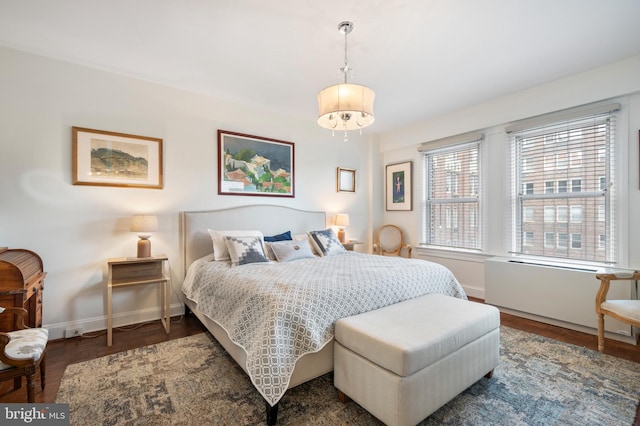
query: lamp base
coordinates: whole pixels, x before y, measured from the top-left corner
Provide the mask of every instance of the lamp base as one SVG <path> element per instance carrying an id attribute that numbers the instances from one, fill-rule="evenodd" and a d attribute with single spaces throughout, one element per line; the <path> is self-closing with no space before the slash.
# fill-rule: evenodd
<path id="1" fill-rule="evenodd" d="M 345 230 L 343 229 L 339 229 L 337 235 L 340 242 L 343 243 L 345 242 Z"/>
<path id="2" fill-rule="evenodd" d="M 148 239 L 144 239 L 140 238 L 137 245 L 137 257 L 140 258 L 144 258 L 151 257 L 151 247 L 150 240 Z"/>

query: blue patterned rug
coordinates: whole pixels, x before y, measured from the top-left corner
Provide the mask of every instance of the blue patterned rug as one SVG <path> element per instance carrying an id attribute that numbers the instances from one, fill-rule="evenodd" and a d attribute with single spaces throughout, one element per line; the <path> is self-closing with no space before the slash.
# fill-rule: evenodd
<path id="1" fill-rule="evenodd" d="M 265 404 L 244 373 L 208 333 L 196 335 L 67 366 L 55 402 L 70 403 L 71 425 L 162 425 L 166 424 L 207 425 L 256 425 L 265 423 Z M 484 378 L 434 413 L 419 425 L 632 425 L 640 395 L 640 364 L 606 355 L 584 348 L 559 342 L 533 334 L 501 327 L 501 361 L 491 380 Z M 343 404 L 338 400 L 331 373 L 288 391 L 280 403 L 278 425 L 382 425 L 354 402 Z"/>

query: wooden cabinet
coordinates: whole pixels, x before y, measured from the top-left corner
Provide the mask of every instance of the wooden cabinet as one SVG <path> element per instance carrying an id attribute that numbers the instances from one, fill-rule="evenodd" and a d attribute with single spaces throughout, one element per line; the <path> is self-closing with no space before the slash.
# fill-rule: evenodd
<path id="1" fill-rule="evenodd" d="M 35 252 L 23 249 L 10 249 L 6 248 L 0 248 L 0 307 L 23 307 L 29 312 L 25 321 L 26 325 L 33 328 L 42 326 L 42 305 L 45 273 L 42 260 Z M 15 330 L 15 316 L 5 316 L 0 323 L 0 331 L 8 331 Z"/>

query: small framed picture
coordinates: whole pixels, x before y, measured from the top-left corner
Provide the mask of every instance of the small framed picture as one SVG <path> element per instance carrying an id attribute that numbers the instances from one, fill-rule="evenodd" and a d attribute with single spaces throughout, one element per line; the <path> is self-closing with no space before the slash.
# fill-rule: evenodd
<path id="1" fill-rule="evenodd" d="M 356 192 L 356 170 L 352 169 L 337 167 L 337 192 Z"/>
<path id="2" fill-rule="evenodd" d="M 76 127 L 72 127 L 72 177 L 74 185 L 129 187 L 163 189 L 163 156 L 162 139 L 114 132 Z"/>
<path id="3" fill-rule="evenodd" d="M 412 161 L 386 165 L 386 211 L 408 211 L 412 210 Z"/>
<path id="4" fill-rule="evenodd" d="M 294 143 L 268 138 L 226 131 L 218 129 L 218 195 L 225 195 L 264 196 L 279 197 L 294 197 Z"/>

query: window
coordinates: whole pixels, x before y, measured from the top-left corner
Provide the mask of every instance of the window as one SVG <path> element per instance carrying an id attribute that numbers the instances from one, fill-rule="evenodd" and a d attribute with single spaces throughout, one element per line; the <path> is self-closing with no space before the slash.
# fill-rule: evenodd
<path id="1" fill-rule="evenodd" d="M 473 207 L 470 209 L 469 220 L 469 226 L 472 227 L 477 227 L 478 221 L 478 216 L 477 207 Z"/>
<path id="2" fill-rule="evenodd" d="M 559 169 L 566 169 L 569 163 L 568 160 L 568 155 L 565 153 L 560 152 L 556 156 L 556 168 Z"/>
<path id="3" fill-rule="evenodd" d="M 526 231 L 528 232 L 524 232 L 523 239 L 523 244 L 526 246 L 531 246 L 535 243 L 533 242 L 534 238 L 534 233 L 530 231 Z"/>
<path id="4" fill-rule="evenodd" d="M 479 193 L 479 176 L 476 174 L 470 174 L 469 179 L 470 177 L 470 186 L 469 191 L 470 189 L 469 195 L 473 196 L 477 196 Z"/>
<path id="5" fill-rule="evenodd" d="M 617 228 L 615 217 L 616 203 L 615 161 L 616 157 L 616 112 L 620 107 L 619 103 L 579 109 L 517 123 L 507 129 L 510 138 L 512 158 L 512 220 L 511 224 L 512 252 L 537 256 L 606 263 L 614 263 L 617 259 L 615 239 Z M 543 214 L 531 217 L 531 209 L 542 209 Z M 536 240 L 529 238 L 530 233 L 541 236 Z"/>
<path id="6" fill-rule="evenodd" d="M 568 237 L 567 233 L 558 233 L 557 236 L 557 248 L 560 249 L 566 249 L 568 246 Z"/>
<path id="7" fill-rule="evenodd" d="M 582 151 L 575 151 L 570 153 L 570 160 L 569 167 L 572 168 L 582 167 L 583 163 L 582 161 L 583 155 Z"/>
<path id="8" fill-rule="evenodd" d="M 523 192 L 526 194 L 530 195 L 534 194 L 534 184 L 532 183 L 524 183 L 523 186 Z"/>
<path id="9" fill-rule="evenodd" d="M 582 247 L 582 234 L 572 233 L 571 236 L 571 248 L 574 249 L 581 249 Z"/>
<path id="10" fill-rule="evenodd" d="M 544 222 L 547 223 L 551 223 L 555 222 L 556 212 L 556 208 L 552 206 L 545 206 L 544 209 Z"/>
<path id="11" fill-rule="evenodd" d="M 566 193 L 567 191 L 567 180 L 558 180 L 557 184 L 558 192 L 559 193 Z"/>
<path id="12" fill-rule="evenodd" d="M 607 187 L 606 182 L 606 178 L 605 176 L 601 176 L 599 179 L 599 189 L 602 191 L 606 190 Z"/>
<path id="13" fill-rule="evenodd" d="M 555 247 L 555 241 L 556 241 L 554 232 L 545 232 L 544 237 L 545 235 L 545 239 L 544 244 L 546 248 L 551 248 Z"/>
<path id="14" fill-rule="evenodd" d="M 581 223 L 582 221 L 582 206 L 571 206 L 570 209 L 570 222 L 575 223 Z"/>
<path id="15" fill-rule="evenodd" d="M 571 192 L 581 192 L 582 190 L 582 179 L 578 178 L 579 179 L 572 179 L 571 182 Z"/>
<path id="16" fill-rule="evenodd" d="M 533 207 L 525 207 L 523 211 L 524 214 L 523 221 L 528 222 L 533 222 L 535 219 L 535 208 Z"/>
<path id="17" fill-rule="evenodd" d="M 551 194 L 555 192 L 555 181 L 546 181 L 545 184 L 545 194 Z"/>
<path id="18" fill-rule="evenodd" d="M 475 134 L 473 139 L 468 139 L 460 143 L 452 142 L 452 144 L 429 149 L 429 142 L 420 148 L 424 156 L 423 170 L 425 178 L 421 233 L 422 244 L 462 249 L 481 250 L 481 244 L 481 181 L 480 164 L 482 135 Z"/>
<path id="19" fill-rule="evenodd" d="M 557 220 L 555 221 L 562 223 L 566 223 L 568 220 L 568 207 L 566 206 L 558 206 L 557 209 Z"/>

